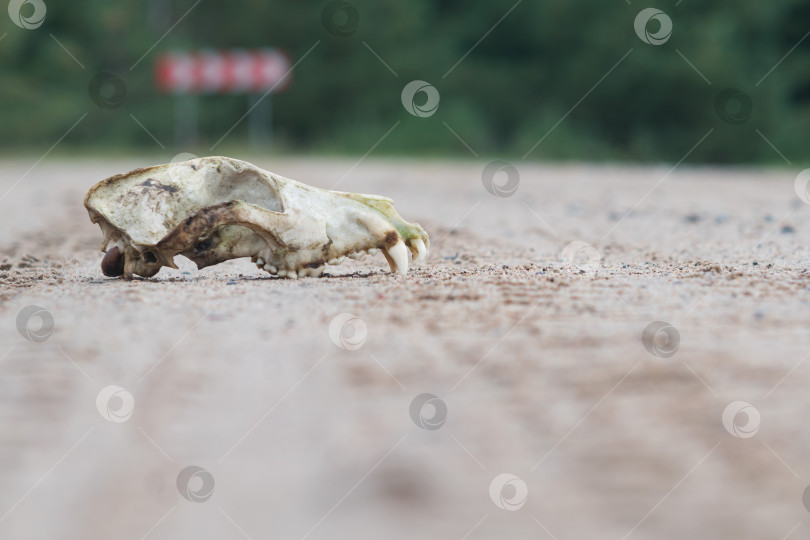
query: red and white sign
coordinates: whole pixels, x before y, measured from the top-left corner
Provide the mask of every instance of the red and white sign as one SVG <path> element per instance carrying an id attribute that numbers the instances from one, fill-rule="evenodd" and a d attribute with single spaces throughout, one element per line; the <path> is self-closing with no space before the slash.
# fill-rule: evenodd
<path id="1" fill-rule="evenodd" d="M 181 94 L 186 93 L 256 93 L 265 92 L 271 89 L 275 92 L 285 89 L 289 84 L 292 77 L 290 60 L 285 53 L 277 49 L 265 49 L 249 51 L 238 49 L 227 51 L 172 52 L 159 57 L 155 66 L 155 76 L 158 89 L 164 92 Z"/>

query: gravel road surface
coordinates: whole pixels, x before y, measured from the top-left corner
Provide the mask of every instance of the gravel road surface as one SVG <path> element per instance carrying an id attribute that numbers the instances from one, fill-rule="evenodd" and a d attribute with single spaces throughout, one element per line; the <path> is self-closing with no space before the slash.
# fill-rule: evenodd
<path id="1" fill-rule="evenodd" d="M 810 521 L 802 496 L 810 481 L 809 407 L 810 209 L 793 191 L 797 171 L 515 163 L 520 185 L 511 196 L 495 197 L 482 186 L 483 162 L 381 160 L 281 159 L 234 156 L 315 186 L 390 196 L 405 219 L 421 223 L 431 235 L 432 253 L 405 276 L 389 274 L 383 255 L 328 268 L 325 278 L 277 279 L 242 259 L 199 271 L 188 260 L 147 280 L 126 281 L 101 275 L 100 232 L 81 205 L 85 191 L 101 178 L 156 162 L 148 159 L 110 160 L 5 160 L 0 182 L 0 538 L 22 539 L 469 538 L 781 540 L 808 537 Z"/>

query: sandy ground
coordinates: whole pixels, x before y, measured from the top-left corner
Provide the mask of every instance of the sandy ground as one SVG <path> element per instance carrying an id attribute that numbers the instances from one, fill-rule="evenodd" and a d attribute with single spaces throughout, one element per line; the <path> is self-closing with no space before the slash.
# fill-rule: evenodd
<path id="1" fill-rule="evenodd" d="M 810 520 L 801 497 L 810 480 L 808 321 L 810 210 L 794 193 L 795 171 L 644 168 L 519 164 L 520 187 L 513 197 L 495 198 L 482 187 L 483 162 L 362 161 L 292 160 L 252 160 L 262 167 L 315 185 L 340 189 L 390 195 L 404 217 L 427 228 L 434 246 L 428 260 L 403 277 L 389 274 L 382 256 L 330 268 L 326 278 L 293 281 L 271 278 L 243 259 L 198 272 L 188 261 L 149 280 L 105 279 L 99 270 L 101 235 L 80 204 L 86 189 L 105 176 L 148 164 L 150 160 L 61 162 L 49 158 L 31 170 L 32 160 L 5 161 L 1 177 L 0 227 L 0 539 L 338 538 L 776 539 L 808 537 Z M 641 334 L 653 321 L 668 322 L 679 333 L 678 350 L 671 357 L 660 338 L 649 353 Z M 53 333 L 42 342 L 37 315 L 18 331 L 17 316 L 29 305 L 41 306 L 53 319 Z M 600 261 L 563 260 L 572 241 L 591 243 Z M 330 324 L 341 314 L 355 315 L 335 340 L 330 338 Z"/>

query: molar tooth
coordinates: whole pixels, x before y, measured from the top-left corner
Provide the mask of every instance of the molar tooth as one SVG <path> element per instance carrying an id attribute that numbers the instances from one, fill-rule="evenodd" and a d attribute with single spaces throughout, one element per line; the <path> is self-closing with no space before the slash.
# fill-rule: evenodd
<path id="1" fill-rule="evenodd" d="M 286 277 L 290 279 L 297 279 L 298 277 L 296 270 L 288 270 L 287 273 Z"/>
<path id="2" fill-rule="evenodd" d="M 416 247 L 417 253 L 417 257 L 415 257 L 415 260 L 424 260 L 427 255 L 427 249 L 424 242 L 420 237 L 411 241 L 411 244 Z"/>
<path id="3" fill-rule="evenodd" d="M 347 255 L 350 258 L 354 260 L 361 260 L 365 255 L 365 253 L 361 251 L 357 252 L 354 252 Z"/>
<path id="4" fill-rule="evenodd" d="M 333 265 L 340 265 L 345 259 L 344 255 L 339 257 L 328 260 L 328 264 Z"/>
<path id="5" fill-rule="evenodd" d="M 395 245 L 388 249 L 387 253 L 388 257 L 387 257 L 391 271 L 395 271 L 403 275 L 407 273 L 408 269 L 408 251 L 403 241 L 400 238 Z"/>
<path id="6" fill-rule="evenodd" d="M 299 277 L 307 276 L 308 277 L 319 277 L 323 273 L 324 267 L 320 266 L 315 268 L 307 267 L 300 269 L 298 273 Z"/>
<path id="7" fill-rule="evenodd" d="M 381 251 L 377 248 L 371 248 L 367 251 L 369 255 L 374 256 L 378 255 L 380 252 Z"/>
<path id="8" fill-rule="evenodd" d="M 269 264 L 265 264 L 264 267 L 265 270 L 272 274 L 276 274 L 278 273 L 278 269 L 274 266 Z"/>

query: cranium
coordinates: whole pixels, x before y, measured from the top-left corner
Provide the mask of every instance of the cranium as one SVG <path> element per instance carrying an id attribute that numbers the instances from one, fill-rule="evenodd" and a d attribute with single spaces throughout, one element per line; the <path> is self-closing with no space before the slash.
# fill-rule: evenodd
<path id="1" fill-rule="evenodd" d="M 322 190 L 263 170 L 249 163 L 225 157 L 206 157 L 140 169 L 103 180 L 89 191 L 84 202 L 92 221 L 99 224 L 104 236 L 101 250 L 107 253 L 100 264 L 106 276 L 154 276 L 164 265 L 175 269 L 174 256 L 179 254 L 191 259 L 200 269 L 234 258 L 249 257 L 261 268 L 280 277 L 321 276 L 326 264 L 340 264 L 346 256 L 355 258 L 380 249 L 387 260 L 392 272 L 407 273 L 409 254 L 416 260 L 426 257 L 430 239 L 421 226 L 404 221 L 395 210 L 391 200 L 384 197 Z"/>

